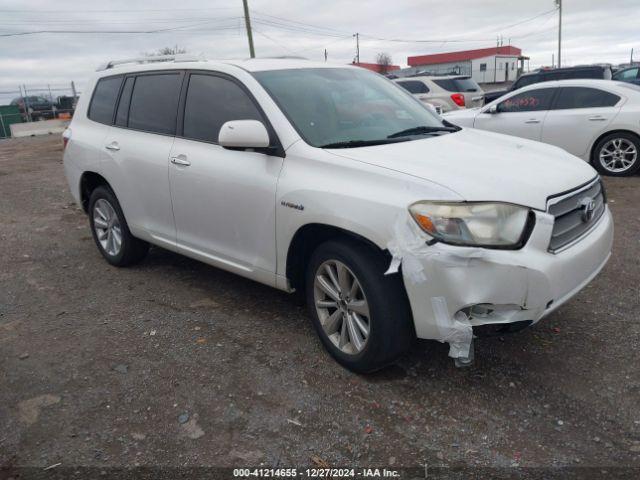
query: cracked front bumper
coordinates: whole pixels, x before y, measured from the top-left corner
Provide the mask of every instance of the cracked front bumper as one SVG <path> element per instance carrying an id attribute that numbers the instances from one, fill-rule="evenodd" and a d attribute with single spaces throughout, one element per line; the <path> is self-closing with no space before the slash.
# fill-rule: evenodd
<path id="1" fill-rule="evenodd" d="M 610 255 L 613 239 L 613 225 L 611 212 L 607 209 L 591 230 L 573 245 L 558 253 L 550 253 L 548 249 L 554 218 L 546 212 L 536 212 L 536 224 L 526 245 L 521 250 L 493 250 L 469 247 L 458 247 L 437 243 L 431 246 L 413 244 L 402 253 L 402 274 L 412 310 L 417 338 L 434 339 L 450 343 L 452 357 L 466 357 L 473 334 L 472 327 L 489 324 L 504 324 L 518 322 L 536 322 L 563 304 L 591 281 L 604 266 Z"/>

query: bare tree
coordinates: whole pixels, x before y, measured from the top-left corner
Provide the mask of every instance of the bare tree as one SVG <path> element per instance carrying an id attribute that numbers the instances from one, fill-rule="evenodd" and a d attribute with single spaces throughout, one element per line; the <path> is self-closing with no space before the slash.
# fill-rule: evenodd
<path id="1" fill-rule="evenodd" d="M 380 69 L 380 73 L 384 74 L 389 72 L 389 68 L 392 64 L 392 60 L 391 56 L 387 53 L 383 52 L 381 52 L 377 54 L 376 59 L 376 63 L 379 65 Z"/>
<path id="2" fill-rule="evenodd" d="M 156 56 L 173 55 L 186 53 L 187 51 L 186 49 L 176 45 L 172 47 L 164 47 L 157 50 L 153 52 L 147 52 L 143 55 L 148 56 Z"/>

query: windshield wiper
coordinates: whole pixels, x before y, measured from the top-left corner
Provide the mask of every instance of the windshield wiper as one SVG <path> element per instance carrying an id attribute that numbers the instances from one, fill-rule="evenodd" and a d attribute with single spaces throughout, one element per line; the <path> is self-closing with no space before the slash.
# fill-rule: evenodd
<path id="1" fill-rule="evenodd" d="M 385 139 L 367 140 L 351 140 L 332 143 L 321 145 L 320 148 L 352 148 L 368 146 L 388 144 L 391 143 L 396 143 L 400 141 L 407 141 L 404 139 L 392 139 L 390 136 Z"/>
<path id="2" fill-rule="evenodd" d="M 401 137 L 414 135 L 435 133 L 442 132 L 455 132 L 459 130 L 459 128 L 455 127 L 439 126 L 435 127 L 431 126 L 417 126 L 397 132 L 390 135 L 387 138 L 391 139 Z"/>

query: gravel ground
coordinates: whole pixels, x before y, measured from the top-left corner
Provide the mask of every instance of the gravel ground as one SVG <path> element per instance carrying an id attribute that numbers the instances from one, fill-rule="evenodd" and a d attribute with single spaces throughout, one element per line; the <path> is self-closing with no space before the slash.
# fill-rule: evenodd
<path id="1" fill-rule="evenodd" d="M 583 472 L 640 468 L 640 289 L 640 178 L 605 179 L 616 226 L 614 254 L 603 272 L 573 300 L 529 330 L 509 337 L 477 340 L 474 367 L 456 370 L 444 344 L 422 341 L 399 364 L 365 377 L 343 370 L 322 349 L 304 309 L 291 296 L 155 247 L 141 265 L 123 270 L 108 266 L 94 246 L 84 213 L 73 204 L 63 175 L 61 141 L 56 136 L 0 141 L 0 413 L 0 479 L 25 467 L 95 467 L 101 469 L 127 467 L 364 466 L 416 467 L 424 464 L 487 468 L 521 473 L 541 468 L 560 467 Z"/>

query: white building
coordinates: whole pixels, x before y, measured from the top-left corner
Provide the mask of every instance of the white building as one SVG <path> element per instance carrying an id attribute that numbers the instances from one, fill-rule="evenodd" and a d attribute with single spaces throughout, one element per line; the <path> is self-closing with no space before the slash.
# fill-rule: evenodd
<path id="1" fill-rule="evenodd" d="M 520 48 L 510 46 L 488 48 L 408 57 L 407 62 L 410 68 L 404 70 L 399 74 L 403 75 L 426 72 L 428 74 L 457 74 L 471 76 L 477 83 L 498 83 L 515 80 L 523 68 L 523 61 L 529 58 L 522 56 Z"/>

